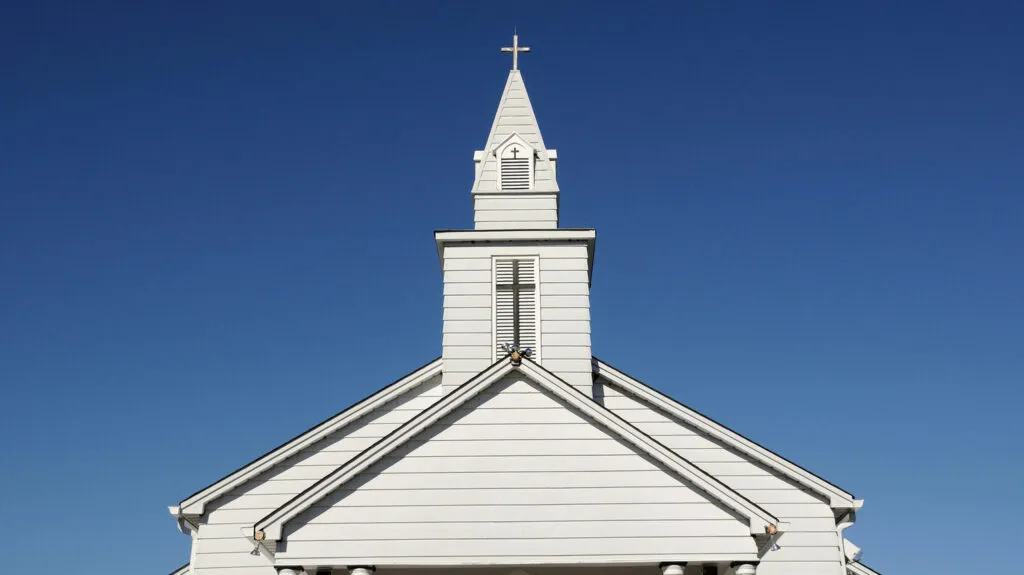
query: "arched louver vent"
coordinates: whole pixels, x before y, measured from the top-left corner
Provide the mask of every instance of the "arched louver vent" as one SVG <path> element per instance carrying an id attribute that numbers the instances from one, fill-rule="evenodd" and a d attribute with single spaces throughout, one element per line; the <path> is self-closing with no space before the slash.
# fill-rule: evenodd
<path id="1" fill-rule="evenodd" d="M 527 190 L 531 188 L 532 170 L 532 152 L 516 144 L 512 144 L 503 151 L 500 161 L 500 168 L 501 190 Z"/>
<path id="2" fill-rule="evenodd" d="M 536 258 L 506 258 L 494 260 L 495 297 L 494 315 L 495 321 L 495 357 L 499 358 L 505 355 L 504 344 L 533 349 L 533 358 L 538 356 L 538 331 L 537 262 Z"/>

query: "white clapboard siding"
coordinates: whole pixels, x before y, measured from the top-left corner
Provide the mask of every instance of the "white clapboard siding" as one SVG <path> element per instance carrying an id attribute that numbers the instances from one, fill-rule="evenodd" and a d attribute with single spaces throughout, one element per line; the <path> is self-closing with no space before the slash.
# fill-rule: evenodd
<path id="1" fill-rule="evenodd" d="M 598 385 L 604 405 L 643 431 L 790 525 L 780 539 L 778 548 L 770 551 L 763 557 L 757 573 L 799 573 L 808 564 L 825 566 L 821 572 L 836 573 L 841 560 L 841 552 L 832 509 L 821 498 L 785 478 L 783 474 L 763 466 L 720 442 L 700 433 L 669 414 L 661 412 L 641 401 L 620 391 L 612 384 L 602 380 Z"/>
<path id="2" fill-rule="evenodd" d="M 678 560 L 710 554 L 727 558 L 755 552 L 748 525 L 694 489 L 517 374 L 512 375 L 429 428 L 410 443 L 355 478 L 286 525 L 286 547 L 278 555 L 280 561 L 329 560 L 331 564 L 351 564 L 357 559 L 373 558 L 374 563 L 388 564 L 414 559 L 432 564 L 466 564 L 482 557 L 506 557 L 506 563 L 560 555 L 566 561 L 598 561 L 609 555 L 646 554 L 657 556 L 675 553 Z"/>
<path id="3" fill-rule="evenodd" d="M 546 223 L 548 228 L 554 228 L 557 221 L 557 210 L 522 209 L 480 210 L 479 207 L 475 213 L 475 220 L 477 223 L 488 222 L 498 223 L 511 222 L 523 222 Z"/>
<path id="4" fill-rule="evenodd" d="M 447 246 L 444 251 L 444 305 L 442 332 L 443 388 L 453 389 L 484 369 L 504 353 L 498 353 L 498 345 L 509 338 L 508 293 L 494 293 L 492 266 L 508 258 L 534 259 L 538 262 L 539 280 L 535 293 L 525 295 L 527 304 L 538 303 L 538 315 L 526 318 L 524 325 L 533 335 L 521 339 L 521 344 L 536 351 L 534 358 L 544 367 L 587 394 L 591 393 L 592 378 L 590 330 L 588 252 L 584 244 L 551 244 L 523 245 L 478 244 Z M 510 198 L 493 198 L 493 202 L 511 202 Z M 484 346 L 490 347 L 490 354 L 483 353 Z"/>
<path id="5" fill-rule="evenodd" d="M 554 196 L 547 194 L 542 195 L 518 194 L 496 194 L 480 195 L 474 196 L 474 208 L 478 211 L 508 211 L 531 210 L 546 210 L 553 211 L 557 210 L 557 200 Z"/>
<path id="6" fill-rule="evenodd" d="M 379 439 L 439 399 L 441 389 L 438 377 L 411 390 L 401 397 L 374 410 L 358 421 L 324 438 L 223 497 L 208 504 L 207 513 L 201 523 L 195 546 L 195 555 L 192 567 L 194 573 L 214 573 L 219 569 L 230 569 L 232 575 L 252 569 L 254 574 L 267 567 L 267 559 L 250 555 L 253 545 L 243 534 L 240 527 L 246 526 L 250 529 L 255 522 L 322 478 Z M 272 575 L 276 572 L 272 569 L 262 572 Z"/>
<path id="7" fill-rule="evenodd" d="M 347 524 L 400 524 L 493 523 L 512 522 L 542 524 L 560 524 L 570 520 L 577 522 L 606 522 L 608 517 L 617 517 L 613 522 L 620 523 L 660 520 L 685 521 L 716 532 L 734 529 L 735 519 L 722 519 L 718 509 L 697 503 L 662 502 L 656 503 L 632 503 L 627 506 L 617 503 L 585 503 L 573 505 L 571 509 L 561 505 L 511 505 L 504 501 L 497 504 L 466 505 L 462 504 L 403 507 L 389 506 L 326 508 L 310 514 L 307 525 L 340 523 Z"/>

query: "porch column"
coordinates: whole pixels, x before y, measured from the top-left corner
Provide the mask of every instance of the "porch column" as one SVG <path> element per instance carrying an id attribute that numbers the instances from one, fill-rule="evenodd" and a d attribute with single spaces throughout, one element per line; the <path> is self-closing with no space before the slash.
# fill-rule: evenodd
<path id="1" fill-rule="evenodd" d="M 738 562 L 731 565 L 735 568 L 735 575 L 755 575 L 757 563 L 743 562 Z"/>
<path id="2" fill-rule="evenodd" d="M 304 570 L 296 568 L 282 568 L 278 570 L 278 575 L 304 575 Z"/>
<path id="3" fill-rule="evenodd" d="M 376 569 L 375 566 L 349 566 L 348 569 L 350 575 L 373 575 Z"/>
<path id="4" fill-rule="evenodd" d="M 658 566 L 661 568 L 663 575 L 683 575 L 686 566 L 686 562 L 677 562 L 673 563 L 662 563 Z"/>

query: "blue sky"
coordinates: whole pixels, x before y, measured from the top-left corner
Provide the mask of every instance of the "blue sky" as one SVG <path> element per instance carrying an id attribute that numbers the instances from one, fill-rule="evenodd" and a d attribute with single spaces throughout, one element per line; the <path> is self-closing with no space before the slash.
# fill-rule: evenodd
<path id="1" fill-rule="evenodd" d="M 188 539 L 178 533 L 165 507 L 439 354 L 442 286 L 431 231 L 471 226 L 472 151 L 483 145 L 510 62 L 498 52 L 516 25 L 532 51 L 520 61 L 547 145 L 559 149 L 562 224 L 599 230 L 592 302 L 594 351 L 615 365 L 866 499 L 861 519 L 847 535 L 865 549 L 864 561 L 888 575 L 958 571 L 1017 563 L 1024 429 L 1020 412 L 1024 366 L 1024 142 L 1023 9 L 1015 2 L 800 2 L 556 3 L 276 3 L 258 2 L 107 4 L 21 3 L 0 9 L 0 418 L 1 514 L 15 525 L 6 531 L 6 570 L 70 568 L 85 575 L 131 564 L 160 574 L 188 559 Z"/>

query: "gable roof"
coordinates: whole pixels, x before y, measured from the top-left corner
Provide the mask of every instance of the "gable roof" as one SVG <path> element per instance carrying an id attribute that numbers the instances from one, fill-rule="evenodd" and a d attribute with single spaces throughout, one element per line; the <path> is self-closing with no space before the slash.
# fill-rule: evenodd
<path id="1" fill-rule="evenodd" d="M 751 534 L 763 534 L 769 526 L 778 526 L 778 519 L 673 451 L 659 443 L 539 365 L 527 359 L 516 365 L 509 358 L 503 358 L 460 386 L 352 459 L 259 521 L 254 526 L 254 538 L 262 540 L 280 541 L 286 523 L 394 451 L 444 417 L 513 371 L 519 371 L 542 388 L 570 405 L 606 431 L 632 447 L 639 450 L 684 479 L 710 498 L 715 500 L 747 520 Z"/>
<path id="2" fill-rule="evenodd" d="M 380 406 L 403 395 L 441 372 L 442 362 L 440 356 L 389 385 L 282 444 L 217 481 L 185 498 L 178 505 L 169 507 L 171 514 L 179 518 L 184 515 L 202 515 L 206 505 L 323 438 L 340 430 Z"/>
<path id="3" fill-rule="evenodd" d="M 794 481 L 828 498 L 833 508 L 856 509 L 862 505 L 862 500 L 856 500 L 853 495 L 779 455 L 666 395 L 594 357 L 593 361 L 594 373 L 609 381 L 616 387 L 644 403 L 666 412 L 742 453 L 767 466 L 780 472 Z"/>

